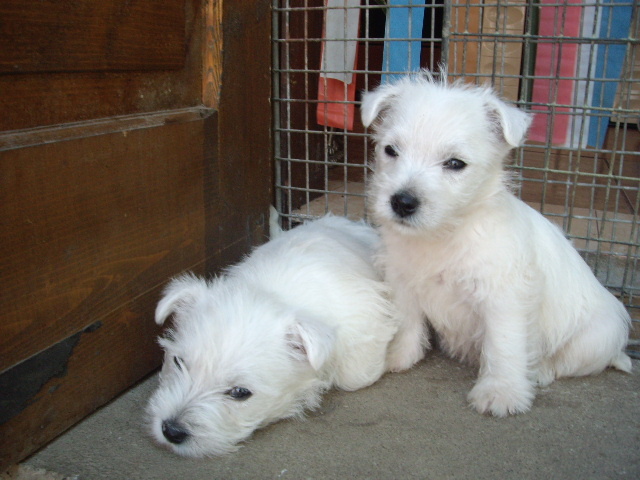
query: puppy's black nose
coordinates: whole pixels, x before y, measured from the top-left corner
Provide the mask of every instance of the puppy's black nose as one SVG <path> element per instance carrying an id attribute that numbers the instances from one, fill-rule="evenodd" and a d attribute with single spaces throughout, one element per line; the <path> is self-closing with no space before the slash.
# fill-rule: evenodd
<path id="1" fill-rule="evenodd" d="M 416 212 L 420 205 L 420 201 L 413 195 L 406 191 L 402 191 L 392 195 L 390 202 L 392 209 L 400 218 L 404 218 L 410 216 Z"/>
<path id="2" fill-rule="evenodd" d="M 162 422 L 162 432 L 166 439 L 170 442 L 174 444 L 180 444 L 187 438 L 189 434 L 187 430 L 177 422 L 172 420 L 167 420 Z"/>

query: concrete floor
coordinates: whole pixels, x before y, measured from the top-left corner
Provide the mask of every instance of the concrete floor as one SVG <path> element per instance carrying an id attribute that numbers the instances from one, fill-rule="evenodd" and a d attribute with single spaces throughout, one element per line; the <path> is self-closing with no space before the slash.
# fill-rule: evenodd
<path id="1" fill-rule="evenodd" d="M 634 373 L 630 375 L 610 370 L 594 377 L 561 380 L 539 391 L 531 412 L 506 419 L 498 419 L 479 415 L 468 407 L 465 398 L 475 379 L 473 370 L 437 354 L 432 354 L 411 371 L 399 374 L 388 374 L 373 386 L 356 392 L 333 391 L 327 394 L 320 410 L 310 414 L 306 420 L 287 420 L 272 425 L 255 433 L 239 452 L 225 456 L 198 460 L 181 458 L 157 447 L 150 441 L 143 428 L 143 408 L 156 383 L 155 376 L 149 378 L 80 424 L 25 462 L 28 466 L 56 472 L 79 480 L 158 479 L 361 479 L 569 479 L 640 478 L 640 361 L 634 361 Z"/>

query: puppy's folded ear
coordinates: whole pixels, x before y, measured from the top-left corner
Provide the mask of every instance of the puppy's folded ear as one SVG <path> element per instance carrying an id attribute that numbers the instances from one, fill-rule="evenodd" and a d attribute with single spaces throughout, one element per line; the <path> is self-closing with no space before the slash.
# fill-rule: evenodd
<path id="1" fill-rule="evenodd" d="M 332 354 L 336 341 L 336 334 L 335 329 L 324 323 L 318 320 L 297 315 L 296 320 L 288 336 L 291 348 L 298 354 L 302 354 L 308 361 L 313 369 L 317 371 L 322 367 Z"/>
<path id="2" fill-rule="evenodd" d="M 519 147 L 523 142 L 532 119 L 531 115 L 519 109 L 512 105 L 505 103 L 494 95 L 490 93 L 486 103 L 488 111 L 489 117 L 496 126 L 498 131 L 510 147 Z"/>
<path id="3" fill-rule="evenodd" d="M 155 316 L 155 321 L 158 325 L 162 325 L 169 316 L 190 305 L 194 304 L 207 290 L 207 285 L 206 281 L 191 274 L 187 274 L 171 280 L 164 290 L 163 296 L 156 307 Z"/>
<path id="4" fill-rule="evenodd" d="M 365 127 L 369 127 L 374 121 L 392 102 L 392 101 L 397 94 L 397 87 L 394 85 L 388 84 L 390 85 L 383 85 L 372 91 L 365 92 L 362 97 L 362 102 L 360 108 L 362 122 Z"/>

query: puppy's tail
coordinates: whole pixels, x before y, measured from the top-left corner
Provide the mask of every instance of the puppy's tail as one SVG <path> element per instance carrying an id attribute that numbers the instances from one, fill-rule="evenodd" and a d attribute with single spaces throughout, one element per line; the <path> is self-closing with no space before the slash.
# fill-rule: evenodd
<path id="1" fill-rule="evenodd" d="M 631 360 L 629 356 L 623 352 L 620 352 L 618 356 L 610 363 L 612 367 L 625 372 L 630 373 L 632 369 L 632 364 Z"/>
<path id="2" fill-rule="evenodd" d="M 199 297 L 201 299 L 208 288 L 207 282 L 203 279 L 197 277 L 190 273 L 173 279 L 166 287 L 162 298 L 157 305 L 155 313 L 155 321 L 158 325 L 162 325 L 169 316 L 195 303 Z"/>

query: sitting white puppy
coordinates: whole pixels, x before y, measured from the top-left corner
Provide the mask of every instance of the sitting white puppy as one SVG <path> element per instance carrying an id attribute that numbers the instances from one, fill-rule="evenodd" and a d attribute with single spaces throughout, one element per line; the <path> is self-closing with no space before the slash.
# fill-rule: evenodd
<path id="1" fill-rule="evenodd" d="M 157 442 L 180 455 L 197 456 L 225 453 L 237 449 L 236 444 L 250 436 L 255 429 L 282 418 L 300 415 L 304 409 L 317 407 L 324 391 L 333 386 L 347 390 L 354 390 L 373 384 L 386 370 L 387 347 L 398 328 L 386 287 L 373 265 L 373 255 L 379 241 L 376 231 L 365 224 L 329 216 L 296 228 L 259 247 L 241 263 L 229 269 L 222 277 L 207 281 L 188 275 L 170 281 L 156 310 L 156 323 L 161 324 L 173 314 L 173 325 L 159 341 L 165 351 L 159 386 L 149 402 L 150 429 Z"/>
<path id="2" fill-rule="evenodd" d="M 500 100 L 490 89 L 437 81 L 426 71 L 380 87 L 364 95 L 361 110 L 364 126 L 373 125 L 376 163 L 371 192 L 374 219 L 380 225 L 383 247 L 379 256 L 403 319 L 397 336 L 390 346 L 389 361 L 391 370 L 405 370 L 421 359 L 430 345 L 424 317 L 434 329 L 446 353 L 479 366 L 479 377 L 468 398 L 477 411 L 500 416 L 527 411 L 533 403 L 535 384 L 545 385 L 560 377 L 594 374 L 610 366 L 630 372 L 631 360 L 622 352 L 627 342 L 630 317 L 621 303 L 598 282 L 587 265 L 558 228 L 513 195 L 503 165 L 510 151 L 523 141 L 530 122 L 529 115 Z"/>

